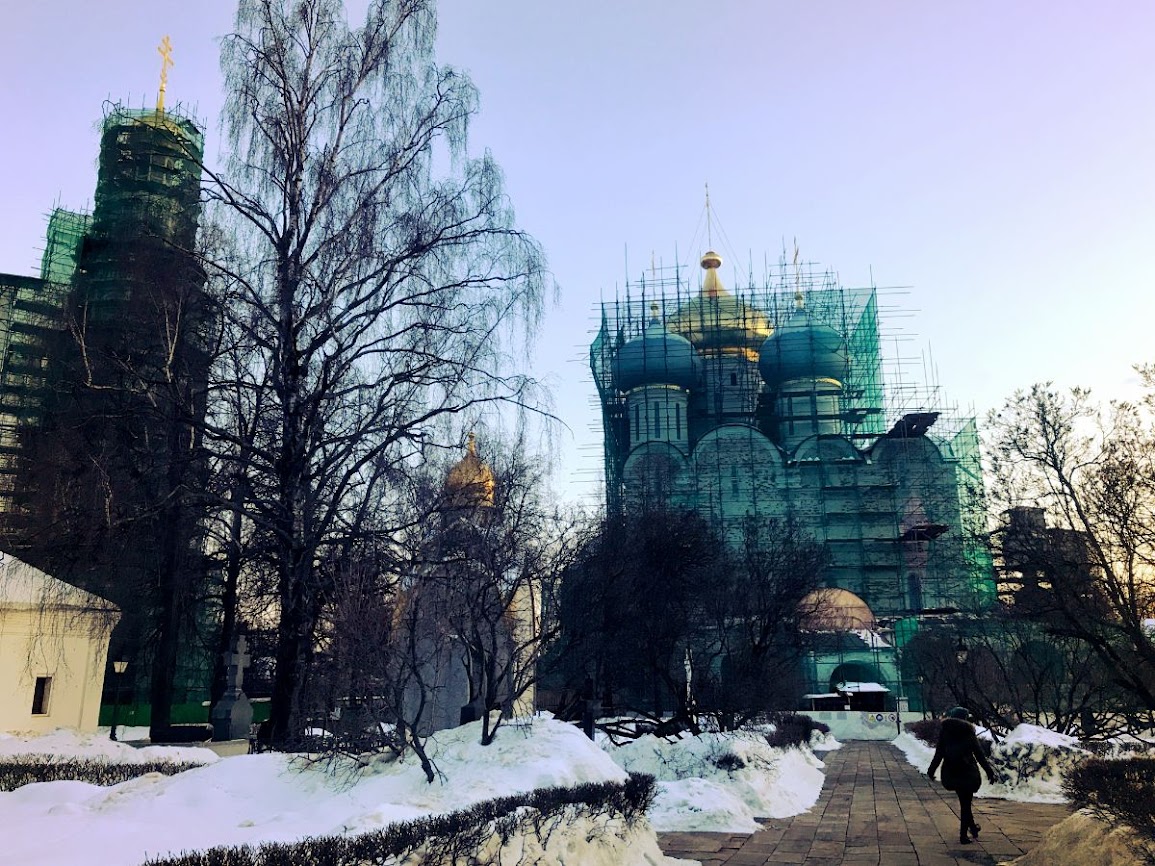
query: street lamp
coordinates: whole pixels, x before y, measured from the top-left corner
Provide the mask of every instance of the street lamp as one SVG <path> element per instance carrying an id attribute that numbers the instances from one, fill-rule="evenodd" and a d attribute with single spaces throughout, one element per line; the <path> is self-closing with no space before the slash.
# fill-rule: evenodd
<path id="1" fill-rule="evenodd" d="M 920 707 L 922 714 L 924 722 L 927 718 L 926 695 L 925 684 L 925 675 L 921 672 L 916 676 L 919 684 Z"/>
<path id="2" fill-rule="evenodd" d="M 960 669 L 959 674 L 962 696 L 962 702 L 965 706 L 967 702 L 967 692 L 965 680 L 966 676 L 966 663 L 969 655 L 969 651 L 960 634 L 955 650 L 955 655 Z"/>
<path id="3" fill-rule="evenodd" d="M 117 740 L 117 727 L 123 680 L 123 675 L 128 667 L 128 660 L 117 660 L 113 662 L 113 667 L 116 678 L 116 684 L 113 714 L 110 738 L 113 742 Z"/>
<path id="4" fill-rule="evenodd" d="M 969 651 L 961 636 L 960 636 L 957 644 L 955 648 L 955 653 L 957 661 L 960 666 L 965 664 L 968 657 Z"/>

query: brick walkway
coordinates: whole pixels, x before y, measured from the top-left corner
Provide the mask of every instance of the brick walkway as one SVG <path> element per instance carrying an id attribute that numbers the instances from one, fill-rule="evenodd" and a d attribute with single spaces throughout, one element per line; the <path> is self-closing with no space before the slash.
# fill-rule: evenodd
<path id="1" fill-rule="evenodd" d="M 904 755 L 889 743 L 852 742 L 824 756 L 826 780 L 818 802 L 809 812 L 787 819 L 765 819 L 764 829 L 754 834 L 696 833 L 670 833 L 658 835 L 662 849 L 667 855 L 701 861 L 704 866 L 761 866 L 765 864 L 805 864 L 809 866 L 994 866 L 1016 858 L 1035 845 L 1044 831 L 1071 813 L 1063 805 L 1031 804 L 976 798 L 974 808 L 976 820 L 982 829 L 978 842 L 965 846 L 958 843 L 957 798 L 907 763 Z"/>

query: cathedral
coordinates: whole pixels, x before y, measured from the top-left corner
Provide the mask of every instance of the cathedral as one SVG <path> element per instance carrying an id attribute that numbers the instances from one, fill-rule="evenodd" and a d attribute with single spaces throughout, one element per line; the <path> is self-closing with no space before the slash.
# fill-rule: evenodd
<path id="1" fill-rule="evenodd" d="M 898 670 L 902 646 L 927 618 L 980 609 L 994 600 L 993 573 L 985 533 L 976 423 L 887 392 L 883 375 L 878 290 L 844 288 L 831 276 L 783 263 L 764 285 L 732 292 L 723 284 L 721 256 L 710 250 L 701 257 L 700 287 L 693 293 L 682 270 L 654 271 L 628 289 L 627 300 L 603 305 L 600 329 L 591 347 L 591 365 L 602 411 L 607 506 L 612 513 L 644 508 L 649 501 L 699 512 L 736 544 L 745 524 L 788 521 L 827 548 L 830 562 L 823 579 L 837 608 L 816 627 L 806 677 L 814 695 L 834 695 L 870 682 L 894 699 L 910 691 Z"/>

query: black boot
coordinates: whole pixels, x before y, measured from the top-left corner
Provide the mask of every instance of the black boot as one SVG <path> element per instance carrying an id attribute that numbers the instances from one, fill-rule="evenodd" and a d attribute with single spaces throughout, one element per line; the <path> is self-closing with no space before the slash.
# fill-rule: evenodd
<path id="1" fill-rule="evenodd" d="M 979 835 L 981 827 L 973 822 L 970 827 L 970 833 L 973 838 L 977 839 Z"/>
<path id="2" fill-rule="evenodd" d="M 959 840 L 960 844 L 971 844 L 971 839 L 967 836 L 967 832 L 965 828 L 961 828 L 960 831 L 960 835 Z"/>

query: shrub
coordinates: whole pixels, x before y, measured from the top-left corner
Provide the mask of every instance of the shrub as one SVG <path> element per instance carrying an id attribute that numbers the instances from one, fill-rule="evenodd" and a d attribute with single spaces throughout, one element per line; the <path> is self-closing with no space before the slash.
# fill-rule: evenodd
<path id="1" fill-rule="evenodd" d="M 905 728 L 914 736 L 926 744 L 931 747 L 937 747 L 939 737 L 941 730 L 941 719 L 927 719 L 915 721 L 905 723 Z"/>
<path id="2" fill-rule="evenodd" d="M 358 835 L 313 837 L 290 843 L 268 843 L 257 846 L 223 846 L 146 861 L 145 866 L 342 866 L 384 862 L 420 850 L 423 863 L 478 863 L 483 849 L 495 835 L 504 843 L 519 833 L 533 832 L 542 840 L 563 823 L 577 816 L 619 818 L 630 828 L 646 813 L 656 793 L 653 776 L 632 774 L 625 783 L 589 783 L 567 788 L 543 788 L 524 794 L 487 801 L 459 811 L 391 825 L 379 831 Z"/>
<path id="3" fill-rule="evenodd" d="M 194 762 L 158 761 L 139 763 L 115 763 L 94 759 L 63 758 L 47 754 L 28 754 L 8 757 L 0 760 L 0 791 L 10 791 L 31 783 L 67 780 L 78 781 L 104 786 L 112 786 L 149 773 L 172 775 L 204 765 Z"/>
<path id="4" fill-rule="evenodd" d="M 829 733 L 830 728 L 823 723 L 817 722 L 809 716 L 801 714 L 781 712 L 772 714 L 768 717 L 768 721 L 774 725 L 775 730 L 766 735 L 767 743 L 773 747 L 785 748 L 809 745 L 813 732 Z"/>
<path id="5" fill-rule="evenodd" d="M 741 757 L 731 752 L 727 752 L 713 758 L 713 764 L 718 768 L 725 771 L 730 772 L 744 768 L 747 764 Z"/>
<path id="6" fill-rule="evenodd" d="M 1146 846 L 1148 850 L 1141 853 L 1150 860 L 1155 854 L 1155 757 L 1115 759 L 1090 758 L 1073 767 L 1067 772 L 1063 782 L 1063 792 L 1076 807 L 1090 810 L 1097 818 L 1108 824 L 1122 823 L 1128 825 Z"/>

